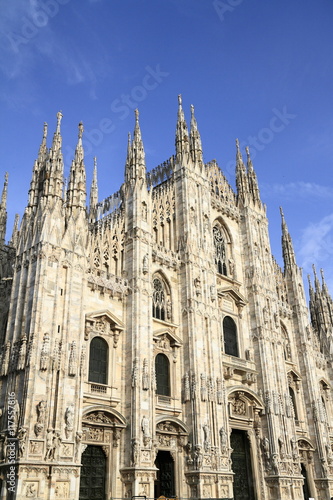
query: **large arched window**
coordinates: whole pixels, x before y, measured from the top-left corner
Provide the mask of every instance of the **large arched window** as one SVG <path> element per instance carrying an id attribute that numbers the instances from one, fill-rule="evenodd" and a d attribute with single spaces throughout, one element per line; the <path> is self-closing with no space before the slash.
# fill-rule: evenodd
<path id="1" fill-rule="evenodd" d="M 224 348 L 225 354 L 231 355 L 239 358 L 238 342 L 237 337 L 237 330 L 236 325 L 234 321 L 230 316 L 226 316 L 223 321 Z"/>
<path id="2" fill-rule="evenodd" d="M 99 337 L 94 337 L 90 344 L 89 371 L 89 381 L 92 382 L 102 384 L 107 384 L 108 358 L 108 346 L 107 342 L 103 339 Z"/>
<path id="3" fill-rule="evenodd" d="M 166 355 L 160 353 L 156 356 L 155 361 L 156 388 L 156 393 L 159 395 L 170 396 L 170 366 L 169 361 Z"/>
<path id="4" fill-rule="evenodd" d="M 225 237 L 221 228 L 218 224 L 213 227 L 213 237 L 215 252 L 215 262 L 217 269 L 218 273 L 227 276 L 226 251 L 226 244 Z"/>

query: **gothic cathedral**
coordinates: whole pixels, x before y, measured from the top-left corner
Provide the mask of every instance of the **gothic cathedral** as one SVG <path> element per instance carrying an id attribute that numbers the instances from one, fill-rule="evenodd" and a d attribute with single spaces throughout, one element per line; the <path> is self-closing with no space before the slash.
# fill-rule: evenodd
<path id="1" fill-rule="evenodd" d="M 152 498 L 262 500 L 326 500 L 333 496 L 333 456 L 332 345 L 333 305 L 323 275 L 309 280 L 310 303 L 308 307 L 301 273 L 282 211 L 282 250 L 285 269 L 281 269 L 271 254 L 265 205 L 261 201 L 257 179 L 248 148 L 245 161 L 236 142 L 236 192 L 231 188 L 215 160 L 204 165 L 200 135 L 192 106 L 189 132 L 179 96 L 175 155 L 147 173 L 137 110 L 133 138 L 129 137 L 124 179 L 119 191 L 99 202 L 96 161 L 87 209 L 86 202 L 86 179 L 82 141 L 83 125 L 79 123 L 78 141 L 66 188 L 61 144 L 61 112 L 57 116 L 57 125 L 50 148 L 47 144 L 47 126 L 34 164 L 27 205 L 20 226 L 16 218 L 10 243 L 5 244 L 7 187 L 8 179 L 6 174 L 0 208 L 0 486 L 2 499 L 110 500 L 137 497 Z"/>

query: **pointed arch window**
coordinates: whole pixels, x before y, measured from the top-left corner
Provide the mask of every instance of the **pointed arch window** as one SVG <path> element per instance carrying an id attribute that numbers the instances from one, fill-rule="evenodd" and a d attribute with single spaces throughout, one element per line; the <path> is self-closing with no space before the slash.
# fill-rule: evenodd
<path id="1" fill-rule="evenodd" d="M 294 415 L 295 421 L 298 421 L 298 414 L 296 400 L 295 393 L 292 387 L 289 386 L 289 392 L 290 398 L 293 408 Z"/>
<path id="2" fill-rule="evenodd" d="M 237 336 L 237 329 L 236 325 L 234 321 L 231 317 L 227 316 L 223 319 L 223 324 L 224 346 L 224 353 L 232 356 L 239 357 L 238 341 Z"/>
<path id="3" fill-rule="evenodd" d="M 218 273 L 227 276 L 226 251 L 226 246 L 225 237 L 223 232 L 220 226 L 216 225 L 213 228 L 213 239 L 215 251 L 215 262 L 217 269 Z"/>
<path id="4" fill-rule="evenodd" d="M 103 339 L 99 337 L 94 337 L 90 344 L 89 369 L 89 382 L 92 382 L 100 384 L 107 384 L 108 366 L 108 346 L 107 342 Z"/>
<path id="5" fill-rule="evenodd" d="M 156 393 L 159 395 L 170 396 L 170 365 L 168 357 L 166 355 L 159 353 L 155 359 L 155 365 L 156 387 Z"/>

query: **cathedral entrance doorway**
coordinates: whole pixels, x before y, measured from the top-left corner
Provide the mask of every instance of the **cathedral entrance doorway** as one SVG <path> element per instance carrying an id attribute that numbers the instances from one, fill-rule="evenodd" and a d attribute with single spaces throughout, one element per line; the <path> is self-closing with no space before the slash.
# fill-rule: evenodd
<path id="1" fill-rule="evenodd" d="M 255 500 L 254 494 L 250 447 L 248 439 L 245 431 L 233 429 L 230 438 L 230 445 L 233 450 L 231 455 L 232 465 L 232 469 L 234 473 L 234 481 L 233 485 L 234 495 L 234 500 Z"/>
<path id="2" fill-rule="evenodd" d="M 155 482 L 154 493 L 155 499 L 162 495 L 168 498 L 175 496 L 175 477 L 174 462 L 172 457 L 169 451 L 165 451 L 159 450 L 155 462 L 155 466 L 158 468 L 157 475 Z"/>
<path id="3" fill-rule="evenodd" d="M 105 488 L 106 466 L 106 457 L 103 450 L 100 446 L 96 446 L 88 445 L 82 455 L 81 463 L 82 463 L 80 483 L 80 487 L 79 500 L 105 500 Z"/>
<path id="4" fill-rule="evenodd" d="M 309 500 L 310 496 L 310 492 L 308 482 L 307 476 L 307 472 L 305 467 L 303 463 L 301 465 L 301 473 L 304 479 L 303 490 L 304 500 Z"/>

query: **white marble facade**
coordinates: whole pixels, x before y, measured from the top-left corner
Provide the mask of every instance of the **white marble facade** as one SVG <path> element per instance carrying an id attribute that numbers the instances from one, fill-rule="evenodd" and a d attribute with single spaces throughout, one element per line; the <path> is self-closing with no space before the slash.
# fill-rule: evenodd
<path id="1" fill-rule="evenodd" d="M 230 186 L 215 161 L 205 164 L 193 106 L 189 131 L 179 97 L 175 155 L 156 168 L 147 173 L 138 116 L 136 111 L 134 135 L 128 146 L 124 180 L 118 192 L 99 203 L 96 166 L 87 209 L 82 123 L 66 193 L 64 189 L 63 160 L 61 151 L 60 112 L 51 146 L 47 147 L 47 125 L 33 170 L 27 206 L 19 228 L 17 219 L 10 243 L 5 245 L 7 175 L 0 207 L 0 343 L 1 349 L 0 382 L 1 406 L 0 449 L 1 499 L 45 499 L 126 498 L 142 495 L 151 498 L 164 493 L 182 498 L 233 498 L 233 488 L 256 500 L 327 499 L 333 496 L 332 411 L 332 334 L 333 304 L 323 276 L 310 285 L 310 306 L 306 301 L 302 276 L 282 212 L 282 247 L 285 269 L 281 269 L 271 255 L 266 210 L 260 198 L 257 180 L 248 149 L 246 161 L 236 144 L 236 193 Z M 91 481 L 89 463 L 105 472 L 100 479 Z M 247 474 L 239 470 L 246 455 Z"/>

